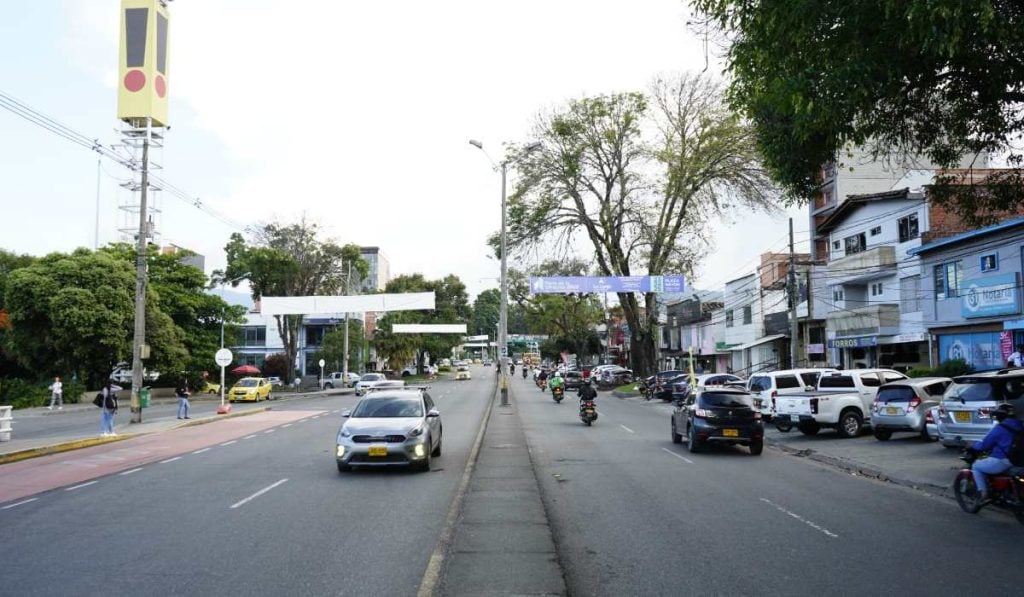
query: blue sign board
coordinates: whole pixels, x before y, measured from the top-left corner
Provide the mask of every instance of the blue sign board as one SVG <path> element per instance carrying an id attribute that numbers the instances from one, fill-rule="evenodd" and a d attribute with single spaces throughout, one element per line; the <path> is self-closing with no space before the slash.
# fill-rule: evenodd
<path id="1" fill-rule="evenodd" d="M 954 359 L 962 359 L 979 371 L 1003 367 L 1005 363 L 1000 344 L 1000 332 L 977 332 L 973 333 L 951 334 L 939 335 L 939 363 Z"/>
<path id="2" fill-rule="evenodd" d="M 602 277 L 530 277 L 530 294 L 558 294 L 624 292 L 682 293 L 686 289 L 683 275 L 667 275 L 665 276 L 624 276 Z"/>
<path id="3" fill-rule="evenodd" d="M 878 344 L 878 336 L 868 336 L 866 337 L 832 339 L 828 340 L 828 348 L 862 348 L 873 347 Z"/>
<path id="4" fill-rule="evenodd" d="M 1015 273 L 1014 274 L 993 275 L 973 280 L 965 281 L 961 284 L 961 315 L 965 318 L 975 318 L 1008 315 L 1020 313 L 1019 296 L 1019 290 Z"/>

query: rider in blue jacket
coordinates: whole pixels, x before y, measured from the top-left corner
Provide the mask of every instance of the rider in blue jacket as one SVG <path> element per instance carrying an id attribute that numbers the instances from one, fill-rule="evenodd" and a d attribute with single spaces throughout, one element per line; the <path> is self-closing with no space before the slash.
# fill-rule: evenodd
<path id="1" fill-rule="evenodd" d="M 993 418 L 998 422 L 988 433 L 984 439 L 977 441 L 971 446 L 971 450 L 979 452 L 988 452 L 989 456 L 974 463 L 972 470 L 977 488 L 981 491 L 984 499 L 991 499 L 991 494 L 985 476 L 1004 472 L 1012 466 L 1009 455 L 1014 436 L 1024 429 L 1024 424 L 1019 420 L 1013 417 L 1013 406 L 1003 403 L 998 406 L 992 413 Z"/>

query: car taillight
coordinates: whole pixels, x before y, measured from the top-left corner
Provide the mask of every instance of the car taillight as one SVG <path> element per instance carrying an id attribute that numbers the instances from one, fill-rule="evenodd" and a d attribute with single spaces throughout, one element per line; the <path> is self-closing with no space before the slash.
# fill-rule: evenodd
<path id="1" fill-rule="evenodd" d="M 771 404 L 773 409 L 775 408 L 776 404 L 776 400 L 778 393 L 776 390 L 772 390 L 771 395 Z"/>
<path id="2" fill-rule="evenodd" d="M 810 409 L 812 414 L 818 414 L 818 402 L 819 402 L 818 398 L 811 398 L 810 401 Z"/>
<path id="3" fill-rule="evenodd" d="M 921 403 L 921 399 L 915 396 L 910 402 L 907 409 L 907 413 L 913 412 Z"/>
<path id="4" fill-rule="evenodd" d="M 991 409 L 987 408 L 980 408 L 978 412 L 978 417 L 981 418 L 990 418 Z"/>
<path id="5" fill-rule="evenodd" d="M 940 406 L 939 409 L 939 413 L 940 417 L 942 417 L 946 416 L 947 412 L 944 406 Z"/>
<path id="6" fill-rule="evenodd" d="M 754 413 L 754 418 L 755 420 L 759 420 L 762 419 L 762 414 L 759 410 L 755 410 Z"/>
<path id="7" fill-rule="evenodd" d="M 935 423 L 933 415 L 931 410 L 926 411 L 926 423 L 930 423 L 934 424 Z"/>

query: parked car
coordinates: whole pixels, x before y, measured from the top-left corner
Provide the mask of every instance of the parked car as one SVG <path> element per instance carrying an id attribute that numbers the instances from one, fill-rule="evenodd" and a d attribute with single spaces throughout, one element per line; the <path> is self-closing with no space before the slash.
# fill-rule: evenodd
<path id="1" fill-rule="evenodd" d="M 422 471 L 429 471 L 432 457 L 441 456 L 443 433 L 441 415 L 425 388 L 375 390 L 360 400 L 352 410 L 343 412 L 344 422 L 336 435 L 336 461 L 339 472 L 349 471 L 351 467 L 401 466 L 416 467 Z"/>
<path id="2" fill-rule="evenodd" d="M 748 381 L 746 387 L 751 394 L 755 407 L 759 409 L 766 421 L 771 419 L 775 413 L 776 399 L 780 396 L 805 394 L 809 388 L 815 392 L 820 376 L 825 372 L 832 372 L 836 369 L 791 369 L 753 374 Z"/>
<path id="3" fill-rule="evenodd" d="M 936 428 L 937 435 L 943 446 L 950 448 L 960 448 L 984 437 L 992 427 L 994 421 L 991 416 L 992 411 L 1001 403 L 1009 402 L 1014 405 L 1019 417 L 1024 413 L 1022 406 L 1024 399 L 1024 369 L 1005 369 L 997 372 L 980 373 L 956 377 L 943 396 L 939 407 Z"/>
<path id="4" fill-rule="evenodd" d="M 907 431 L 917 433 L 925 439 L 929 438 L 926 426 L 927 412 L 932 408 L 938 406 L 944 393 L 952 382 L 951 378 L 937 377 L 926 377 L 893 382 L 884 385 L 879 389 L 874 402 L 870 417 L 871 426 L 876 439 L 883 441 L 890 439 L 894 431 Z"/>
<path id="5" fill-rule="evenodd" d="M 658 398 L 667 401 L 672 400 L 672 390 L 673 384 L 677 382 L 680 377 L 687 375 L 687 372 L 682 370 L 667 370 L 656 373 L 657 374 L 646 379 L 646 382 L 651 390 L 653 398 Z"/>
<path id="6" fill-rule="evenodd" d="M 632 370 L 617 366 L 613 368 L 603 369 L 598 379 L 598 383 L 606 387 L 615 387 L 633 382 L 633 374 Z"/>
<path id="7" fill-rule="evenodd" d="M 740 389 L 715 387 L 691 393 L 684 399 L 675 401 L 671 421 L 671 438 L 674 443 L 681 443 L 686 436 L 689 452 L 700 452 L 707 443 L 711 442 L 749 446 L 751 455 L 760 455 L 763 450 L 764 429 L 760 411 L 754 407 L 750 394 Z"/>
<path id="8" fill-rule="evenodd" d="M 283 383 L 280 377 L 276 376 L 269 376 L 265 379 L 270 383 L 272 387 L 282 387 Z"/>
<path id="9" fill-rule="evenodd" d="M 199 393 L 203 393 L 215 395 L 220 393 L 221 389 L 221 385 L 218 383 L 212 383 L 208 381 L 206 383 L 205 381 Z"/>
<path id="10" fill-rule="evenodd" d="M 348 387 L 357 383 L 360 379 L 360 375 L 350 372 L 349 371 L 347 379 L 344 372 L 333 372 L 323 378 L 322 383 L 322 389 L 332 389 L 336 387 Z"/>
<path id="11" fill-rule="evenodd" d="M 730 383 L 745 381 L 741 378 L 733 374 L 725 373 L 712 373 L 710 374 L 702 374 L 693 376 L 697 384 L 695 389 L 690 389 L 690 380 L 689 375 L 681 376 L 675 379 L 672 384 L 672 399 L 675 401 L 682 400 L 686 400 L 688 395 L 695 391 L 699 391 L 710 388 L 722 387 Z"/>
<path id="12" fill-rule="evenodd" d="M 822 428 L 835 428 L 841 437 L 849 438 L 857 436 L 870 421 L 869 415 L 879 388 L 884 384 L 908 379 L 906 375 L 890 369 L 856 369 L 845 371 L 834 371 L 820 376 L 816 391 L 797 396 L 779 396 L 776 402 L 776 425 L 780 430 L 787 431 L 787 426 L 795 424 L 801 432 L 807 435 L 814 435 Z"/>
<path id="13" fill-rule="evenodd" d="M 258 377 L 244 377 L 234 384 L 226 396 L 230 402 L 243 401 L 251 401 L 258 402 L 262 400 L 269 400 L 273 399 L 272 390 L 272 386 L 266 378 Z"/>

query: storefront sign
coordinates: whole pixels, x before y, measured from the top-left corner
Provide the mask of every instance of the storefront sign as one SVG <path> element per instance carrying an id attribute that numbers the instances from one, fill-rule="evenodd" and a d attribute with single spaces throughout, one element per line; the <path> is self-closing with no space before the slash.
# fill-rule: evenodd
<path id="1" fill-rule="evenodd" d="M 973 333 L 939 335 L 939 351 L 940 363 L 955 359 L 962 359 L 977 370 L 993 369 L 1003 367 L 1005 362 L 1002 356 L 1000 332 L 979 332 Z"/>
<path id="2" fill-rule="evenodd" d="M 806 350 L 807 354 L 823 354 L 825 351 L 825 344 L 806 344 Z"/>
<path id="3" fill-rule="evenodd" d="M 962 286 L 961 307 L 961 313 L 964 318 L 975 318 L 1014 314 L 1020 313 L 1020 309 L 1016 276 L 1012 274 L 989 276 L 980 279 L 965 281 Z"/>
<path id="4" fill-rule="evenodd" d="M 869 336 L 867 337 L 832 339 L 828 340 L 828 348 L 860 348 L 873 347 L 878 344 L 878 336 Z"/>
<path id="5" fill-rule="evenodd" d="M 1013 333 L 1009 331 L 1004 331 L 1000 333 L 1000 345 L 1002 360 L 1003 364 L 1008 360 L 1013 351 Z"/>

